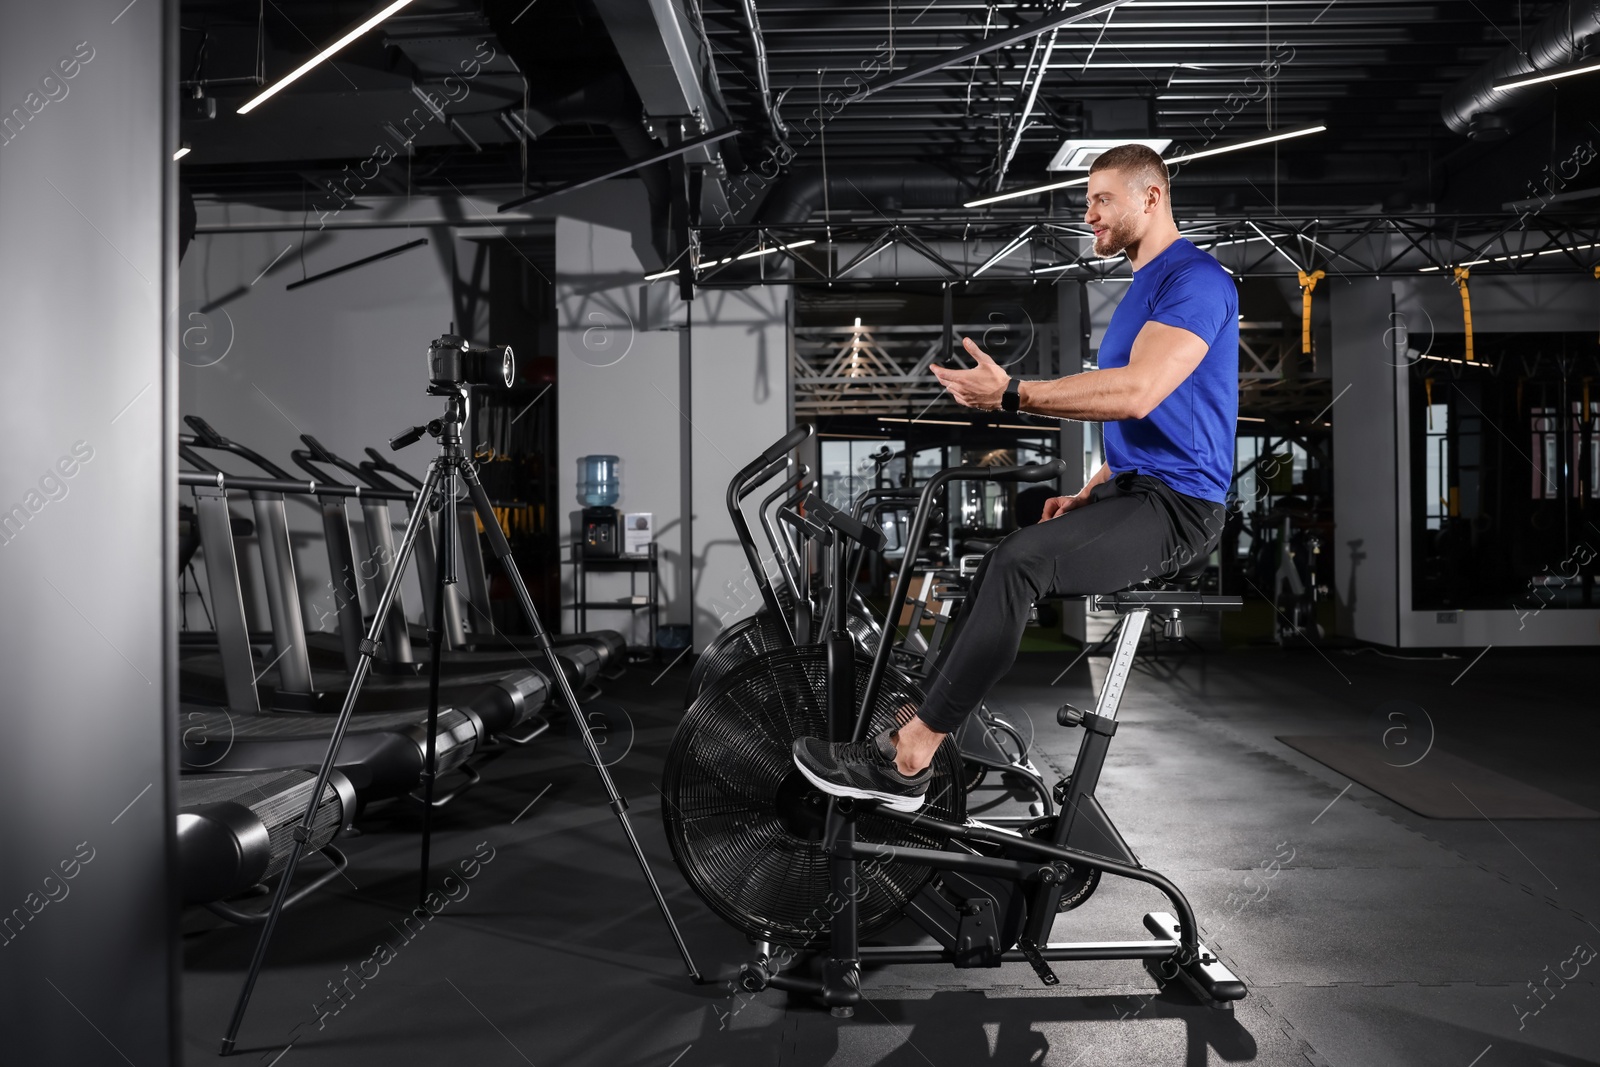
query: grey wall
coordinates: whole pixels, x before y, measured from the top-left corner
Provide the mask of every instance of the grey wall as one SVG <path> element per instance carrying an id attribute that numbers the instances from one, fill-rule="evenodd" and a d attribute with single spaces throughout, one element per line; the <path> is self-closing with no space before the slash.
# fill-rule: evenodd
<path id="1" fill-rule="evenodd" d="M 561 505 L 577 512 L 578 458 L 591 454 L 615 454 L 621 458 L 621 510 L 653 512 L 666 602 L 662 622 L 693 623 L 695 647 L 700 649 L 722 626 L 754 608 L 728 596 L 728 585 L 741 585 L 748 572 L 724 504 L 725 485 L 735 472 L 788 428 L 786 291 L 775 286 L 736 292 L 702 292 L 689 307 L 677 298 L 673 282 L 643 283 L 647 211 L 636 183 L 606 183 L 606 200 L 569 196 L 551 204 L 557 214 L 557 282 L 560 329 L 559 398 Z M 597 574 L 591 578 L 590 600 L 626 594 L 625 574 Z M 591 613 L 590 626 L 622 629 L 631 622 L 624 612 Z M 631 640 L 644 641 L 644 617 L 635 618 Z"/>
<path id="2" fill-rule="evenodd" d="M 559 509 L 577 512 L 578 458 L 601 452 L 622 457 L 622 509 L 653 512 L 662 562 L 663 622 L 695 623 L 697 646 L 746 609 L 730 610 L 725 588 L 745 574 L 721 497 L 730 474 L 786 428 L 786 305 L 782 288 L 702 294 L 689 310 L 668 281 L 645 284 L 649 213 L 637 182 L 619 180 L 539 204 L 538 217 L 553 220 L 557 250 Z M 438 402 L 425 395 L 424 345 L 452 321 L 451 273 L 468 274 L 474 237 L 493 237 L 535 217 L 485 223 L 494 206 L 419 202 L 378 202 L 361 218 L 339 218 L 337 227 L 302 234 L 299 218 L 243 207 L 201 208 L 200 230 L 182 266 L 182 412 L 200 414 L 223 432 L 285 466 L 303 431 L 349 457 L 434 414 Z M 307 626 L 328 630 L 334 623 L 319 517 L 308 504 L 291 501 L 289 510 Z M 431 245 L 290 292 L 284 287 L 294 280 L 421 236 Z M 588 626 L 623 630 L 636 643 L 646 640 L 645 616 L 593 611 Z M 268 624 L 253 551 L 243 557 L 256 626 Z M 589 596 L 601 600 L 628 592 L 627 575 L 595 574 Z M 394 458 L 419 476 L 432 453 L 423 443 Z M 406 583 L 408 613 L 420 621 L 421 603 L 414 575 Z M 564 603 L 573 600 L 570 568 L 563 567 Z M 560 628 L 571 630 L 574 615 L 564 611 Z M 192 623 L 200 603 L 190 597 Z"/>
<path id="3" fill-rule="evenodd" d="M 168 1063 L 176 1057 L 176 906 L 169 872 L 175 827 L 172 686 L 173 498 L 169 441 L 176 390 L 163 342 L 175 255 L 170 153 L 176 148 L 169 55 L 175 28 L 170 5 L 151 0 L 117 14 L 118 5 L 61 0 L 47 5 L 7 6 L 0 34 L 0 107 L 11 125 L 0 137 L 0 289 L 7 303 L 8 434 L 0 502 L 13 521 L 0 541 L 0 647 L 5 655 L 6 768 L 0 779 L 0 809 L 8 814 L 0 852 L 0 987 L 6 1061 L 30 1064 Z"/>
<path id="4" fill-rule="evenodd" d="M 786 388 L 788 373 L 787 289 L 777 287 L 755 287 L 743 291 L 703 291 L 694 302 L 691 341 L 691 392 L 695 432 L 692 441 L 694 532 L 697 586 L 694 611 L 696 648 L 702 648 L 723 626 L 757 609 L 746 579 L 753 578 L 746 556 L 738 544 L 725 501 L 727 484 L 734 474 L 788 429 Z M 777 486 L 774 481 L 752 496 L 748 514 L 764 559 L 771 553 L 755 515 L 755 505 Z M 730 585 L 743 596 L 730 594 Z"/>
<path id="5" fill-rule="evenodd" d="M 235 206 L 224 210 L 201 209 L 201 228 L 237 228 L 199 234 L 184 257 L 180 273 L 180 397 L 182 414 L 198 414 L 224 435 L 250 447 L 299 476 L 289 457 L 304 431 L 347 459 L 361 459 L 364 446 L 382 447 L 396 432 L 437 415 L 440 401 L 426 395 L 426 343 L 448 329 L 452 319 L 451 274 L 470 272 L 473 243 L 448 226 L 323 230 L 300 231 L 300 218 Z M 308 500 L 290 498 L 288 511 L 307 628 L 332 630 L 336 612 L 318 514 Z M 285 286 L 301 278 L 422 237 L 429 245 L 289 292 Z M 253 543 L 243 541 L 241 557 L 255 626 L 265 630 L 269 625 Z M 420 477 L 434 454 L 427 439 L 390 458 Z M 422 605 L 413 567 L 406 585 L 407 614 L 422 622 Z M 249 464 L 206 454 L 228 470 L 252 474 Z M 190 624 L 206 627 L 197 598 L 189 597 Z M 403 508 L 390 508 L 397 527 L 405 521 Z M 249 516 L 248 502 L 238 501 L 234 512 Z M 348 508 L 359 530 L 359 507 Z M 196 573 L 204 581 L 202 558 Z"/>

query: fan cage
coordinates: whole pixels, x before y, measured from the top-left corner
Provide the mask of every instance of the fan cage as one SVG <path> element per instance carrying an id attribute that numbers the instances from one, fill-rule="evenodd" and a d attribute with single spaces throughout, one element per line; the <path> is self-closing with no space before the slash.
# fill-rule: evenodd
<path id="1" fill-rule="evenodd" d="M 663 813 L 673 857 L 693 888 L 716 913 L 749 937 L 802 949 L 826 945 L 831 919 L 840 905 L 831 892 L 830 862 L 818 841 L 825 798 L 802 779 L 792 762 L 792 742 L 800 736 L 826 736 L 826 650 L 819 645 L 778 650 L 735 667 L 707 689 L 686 712 L 669 749 L 663 783 Z M 868 859 L 856 865 L 857 904 L 860 935 L 868 937 L 892 925 L 933 872 L 926 867 Z M 966 815 L 959 760 L 952 745 L 938 749 L 924 812 L 937 819 L 961 823 Z M 940 848 L 944 839 L 913 826 L 869 814 L 857 818 L 857 841 L 918 848 Z M 887 672 L 873 707 L 869 736 L 890 727 L 902 709 L 920 706 L 924 696 L 907 678 L 892 669 Z M 862 700 L 870 664 L 857 656 L 856 701 Z"/>
<path id="2" fill-rule="evenodd" d="M 732 668 L 766 653 L 792 647 L 792 641 L 787 627 L 763 606 L 753 614 L 723 629 L 711 642 L 695 662 L 688 683 L 686 702 L 691 702 Z M 880 628 L 856 599 L 852 599 L 847 616 L 847 629 L 857 649 L 869 656 L 875 649 Z M 774 592 L 786 618 L 792 620 L 795 606 L 793 595 L 786 586 L 777 585 Z M 809 643 L 821 643 L 825 622 L 819 615 L 814 615 Z"/>

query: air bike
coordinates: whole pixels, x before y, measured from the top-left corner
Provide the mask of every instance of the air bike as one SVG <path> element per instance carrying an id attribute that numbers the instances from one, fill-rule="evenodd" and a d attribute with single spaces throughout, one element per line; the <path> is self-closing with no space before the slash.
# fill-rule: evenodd
<path id="1" fill-rule="evenodd" d="M 1057 984 L 1054 961 L 1141 960 L 1161 986 L 1182 985 L 1203 1003 L 1226 1008 L 1247 989 L 1198 939 L 1194 912 L 1178 886 L 1140 863 L 1095 797 L 1123 692 L 1145 624 L 1152 616 L 1171 627 L 1181 613 L 1239 608 L 1240 599 L 1175 590 L 1165 581 L 1089 598 L 1090 606 L 1126 617 L 1093 712 L 1065 706 L 1056 713 L 1060 726 L 1083 731 L 1072 773 L 1055 786 L 1056 812 L 1012 829 L 967 818 L 960 756 L 953 743 L 939 747 L 926 800 L 918 813 L 898 813 L 876 803 L 834 798 L 812 788 L 791 762 L 791 744 L 802 734 L 857 742 L 895 724 L 924 698 L 914 681 L 891 664 L 891 641 L 879 641 L 871 657 L 858 653 L 847 631 L 847 597 L 836 580 L 825 615 L 827 632 L 823 643 L 771 650 L 732 667 L 699 695 L 681 722 L 665 760 L 663 813 L 670 847 L 684 876 L 713 910 L 756 943 L 756 956 L 739 969 L 738 984 L 752 994 L 770 987 L 813 994 L 837 1016 L 848 1018 L 861 998 L 860 971 L 867 965 L 926 963 L 979 969 L 1026 961 L 1046 986 Z M 1081 906 L 1108 874 L 1153 886 L 1167 898 L 1171 910 L 1143 916 L 1150 939 L 1061 944 L 1049 940 L 1057 914 Z M 882 531 L 813 497 L 780 513 L 824 545 L 834 577 L 852 549 L 877 550 L 885 543 Z M 1062 473 L 1055 462 L 1014 468 L 953 468 L 936 474 L 920 491 L 906 547 L 906 560 L 915 560 L 945 484 L 956 481 L 1046 482 Z M 892 635 L 908 593 L 913 566 L 901 566 L 881 629 Z M 895 945 L 871 943 L 905 918 L 916 924 L 934 943 Z M 773 460 L 765 455 L 746 469 L 749 477 Z"/>
<path id="2" fill-rule="evenodd" d="M 686 705 L 734 666 L 772 651 L 820 640 L 822 617 L 816 602 L 817 589 L 812 586 L 804 570 L 806 527 L 795 530 L 799 543 L 792 546 L 771 520 L 772 509 L 792 509 L 816 483 L 805 465 L 791 472 L 790 452 L 814 433 L 814 426 L 803 423 L 767 448 L 758 459 L 736 474 L 726 489 L 726 506 L 760 600 L 757 610 L 721 630 L 696 660 L 687 685 Z M 852 598 L 848 612 L 848 627 L 859 648 L 868 652 L 877 642 L 876 625 L 858 598 Z M 742 506 L 762 486 L 790 472 L 756 508 L 760 523 L 768 542 L 769 554 L 764 560 Z M 774 585 L 773 572 L 782 580 Z"/>

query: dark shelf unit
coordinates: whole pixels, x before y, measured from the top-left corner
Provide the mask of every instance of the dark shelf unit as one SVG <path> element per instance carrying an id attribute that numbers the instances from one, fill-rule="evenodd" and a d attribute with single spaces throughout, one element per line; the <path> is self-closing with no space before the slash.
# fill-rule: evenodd
<path id="1" fill-rule="evenodd" d="M 573 612 L 575 632 L 587 632 L 587 613 L 591 610 L 626 611 L 630 613 L 645 609 L 649 614 L 649 634 L 647 648 L 650 655 L 654 655 L 658 633 L 660 601 L 659 560 L 656 543 L 651 542 L 645 555 L 629 555 L 598 557 L 586 554 L 583 541 L 573 541 L 571 545 L 571 559 L 566 562 L 574 567 L 574 601 L 564 608 Z M 630 594 L 627 600 L 589 600 L 588 578 L 591 573 L 596 572 L 627 572 L 630 576 Z M 633 603 L 632 598 L 639 595 L 637 582 L 639 573 L 646 574 L 647 590 L 645 603 Z"/>

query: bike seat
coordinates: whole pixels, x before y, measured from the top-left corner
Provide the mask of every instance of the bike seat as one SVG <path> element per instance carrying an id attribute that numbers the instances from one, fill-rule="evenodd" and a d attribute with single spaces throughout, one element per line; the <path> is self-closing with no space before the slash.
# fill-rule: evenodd
<path id="1" fill-rule="evenodd" d="M 1190 587 L 1205 572 L 1210 555 L 1197 555 L 1186 562 L 1176 565 L 1156 578 L 1144 581 L 1114 593 L 1093 595 L 1088 598 L 1088 609 L 1097 611 L 1110 610 L 1123 615 L 1137 610 L 1170 611 L 1174 609 L 1223 610 L 1237 610 L 1242 607 L 1242 598 L 1203 593 Z"/>

